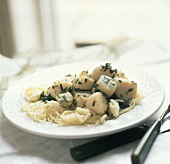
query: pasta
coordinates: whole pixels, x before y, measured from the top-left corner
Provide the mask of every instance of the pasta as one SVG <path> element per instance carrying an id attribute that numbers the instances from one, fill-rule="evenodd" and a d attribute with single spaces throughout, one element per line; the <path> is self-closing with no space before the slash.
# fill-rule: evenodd
<path id="1" fill-rule="evenodd" d="M 69 74 L 65 76 L 65 78 L 61 80 L 57 80 L 53 82 L 47 87 L 42 88 L 38 87 L 30 87 L 25 90 L 25 99 L 29 103 L 22 107 L 22 109 L 27 115 L 29 117 L 35 121 L 40 123 L 47 122 L 55 123 L 63 126 L 80 125 L 95 125 L 104 124 L 108 120 L 119 117 L 120 115 L 125 113 L 133 109 L 137 105 L 141 103 L 142 96 L 139 92 L 137 85 L 134 81 L 130 81 L 126 75 L 121 70 L 113 69 L 110 63 L 106 63 L 105 65 L 100 65 L 95 68 L 92 72 L 83 71 L 78 75 L 73 76 Z"/>

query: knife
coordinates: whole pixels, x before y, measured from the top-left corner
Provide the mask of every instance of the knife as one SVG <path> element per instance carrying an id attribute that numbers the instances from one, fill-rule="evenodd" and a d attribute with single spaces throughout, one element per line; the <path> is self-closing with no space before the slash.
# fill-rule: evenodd
<path id="1" fill-rule="evenodd" d="M 99 154 L 111 149 L 133 141 L 138 139 L 142 138 L 147 131 L 151 126 L 160 129 L 160 125 L 161 126 L 162 126 L 159 121 L 157 119 L 157 121 L 149 123 L 139 126 L 117 133 L 101 138 L 79 146 L 71 148 L 70 151 L 71 156 L 77 161 L 81 161 L 87 159 L 91 157 Z M 166 124 L 164 122 L 169 119 L 170 119 L 170 115 L 168 118 L 165 118 L 165 117 L 170 109 L 170 104 L 168 108 L 162 115 L 161 118 L 161 123 L 164 123 L 163 125 L 165 125 Z M 164 129 L 161 127 L 161 129 L 160 133 L 164 133 L 170 131 L 169 126 L 163 126 L 165 127 Z M 135 162 L 140 159 L 135 159 L 139 157 L 133 157 L 137 155 L 134 155 L 134 153 L 131 157 L 134 164 L 138 164 L 136 163 Z M 145 159 L 141 160 L 142 161 Z"/>
<path id="2" fill-rule="evenodd" d="M 170 114 L 170 104 L 168 107 L 163 113 L 159 119 L 154 122 L 154 123 L 149 129 L 143 137 L 137 146 L 134 150 L 131 156 L 131 158 L 132 164 L 142 164 L 146 158 L 147 155 L 157 136 L 160 132 L 161 127 L 164 122 L 165 121 L 166 121 L 165 115 L 166 117 L 169 112 Z M 161 133 L 168 131 L 170 130 L 165 130 L 167 131 L 162 131 Z"/>
<path id="3" fill-rule="evenodd" d="M 90 142 L 76 147 L 71 148 L 70 151 L 71 156 L 77 161 L 81 161 L 96 155 L 111 149 L 122 145 L 138 139 L 143 137 L 142 136 L 145 134 L 149 127 L 148 126 L 144 124 L 144 125 L 131 128 L 121 132 L 110 135 L 107 136 Z"/>

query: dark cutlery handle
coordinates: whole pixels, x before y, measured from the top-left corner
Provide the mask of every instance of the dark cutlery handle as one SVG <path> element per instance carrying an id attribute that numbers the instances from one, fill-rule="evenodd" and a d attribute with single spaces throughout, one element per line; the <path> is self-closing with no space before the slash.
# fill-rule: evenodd
<path id="1" fill-rule="evenodd" d="M 140 138 L 144 135 L 148 128 L 146 125 L 144 125 L 140 127 L 135 127 L 124 131 L 104 137 L 100 139 L 95 140 L 91 142 L 78 146 L 70 149 L 71 156 L 77 161 L 79 161 L 84 160 L 88 158 L 96 155 L 106 151 L 110 149 L 114 148 L 132 141 L 136 140 Z"/>
<path id="2" fill-rule="evenodd" d="M 143 137 L 137 146 L 134 150 L 131 156 L 132 164 L 142 164 L 144 161 L 152 145 L 156 138 L 159 133 L 161 125 L 161 121 L 159 120 L 157 120 L 149 129 Z"/>

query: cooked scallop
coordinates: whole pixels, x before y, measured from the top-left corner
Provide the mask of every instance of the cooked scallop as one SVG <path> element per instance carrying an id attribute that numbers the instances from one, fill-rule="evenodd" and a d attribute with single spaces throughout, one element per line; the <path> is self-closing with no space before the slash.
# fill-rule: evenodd
<path id="1" fill-rule="evenodd" d="M 94 111 L 99 114 L 102 114 L 107 110 L 108 106 L 108 102 L 105 96 L 100 92 L 97 92 L 88 97 L 86 104 L 86 108 L 87 108 Z"/>
<path id="2" fill-rule="evenodd" d="M 107 76 L 103 75 L 102 75 L 94 86 L 95 88 L 96 89 L 100 91 L 106 95 L 108 99 L 109 98 L 114 94 L 114 93 L 116 89 L 117 85 L 115 81 L 111 78 Z"/>
<path id="3" fill-rule="evenodd" d="M 80 107 L 84 107 L 87 101 L 87 98 L 92 94 L 86 93 L 76 93 L 74 97 L 75 103 L 76 101 L 76 106 Z"/>
<path id="4" fill-rule="evenodd" d="M 56 97 L 57 102 L 63 107 L 67 107 L 71 106 L 71 105 L 73 102 L 73 96 L 68 92 L 66 93 L 58 94 Z"/>
<path id="5" fill-rule="evenodd" d="M 123 100 L 128 101 L 131 99 L 135 98 L 135 97 L 137 94 L 137 84 L 135 82 L 127 80 L 128 79 L 116 78 L 115 79 L 116 84 L 117 82 L 117 87 L 115 93 L 117 97 Z"/>
<path id="6" fill-rule="evenodd" d="M 72 89 L 72 83 L 71 82 L 63 81 L 57 81 L 53 82 L 53 83 L 51 87 L 49 87 L 48 92 L 49 93 L 50 93 L 53 98 L 56 98 L 57 95 L 63 93 L 70 92 Z"/>
<path id="7" fill-rule="evenodd" d="M 92 87 L 94 83 L 94 80 L 91 78 L 86 76 L 82 76 L 79 78 L 75 76 L 72 83 L 73 83 L 74 88 L 78 90 L 91 90 Z"/>
<path id="8" fill-rule="evenodd" d="M 95 68 L 92 73 L 92 77 L 96 82 L 100 77 L 101 75 L 105 75 L 111 77 L 111 78 L 115 76 L 114 75 L 117 73 L 117 69 L 112 69 L 111 65 L 109 64 L 111 63 L 106 63 L 105 65 L 101 65 Z"/>
<path id="9" fill-rule="evenodd" d="M 87 71 L 81 71 L 79 77 L 85 76 L 90 77 L 91 77 L 91 74 Z"/>

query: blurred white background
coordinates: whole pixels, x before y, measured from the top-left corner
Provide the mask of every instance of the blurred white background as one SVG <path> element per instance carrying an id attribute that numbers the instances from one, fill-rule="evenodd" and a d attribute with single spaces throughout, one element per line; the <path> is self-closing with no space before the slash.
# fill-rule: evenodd
<path id="1" fill-rule="evenodd" d="M 123 34 L 130 38 L 134 38 L 140 40 L 159 40 L 157 41 L 165 40 L 170 41 L 170 0 L 93 0 L 17 0 L 0 0 L 0 53 L 1 53 L 7 56 L 12 56 L 17 53 L 21 53 L 32 50 L 61 50 L 70 49 L 87 45 L 90 45 L 107 42 Z"/>

